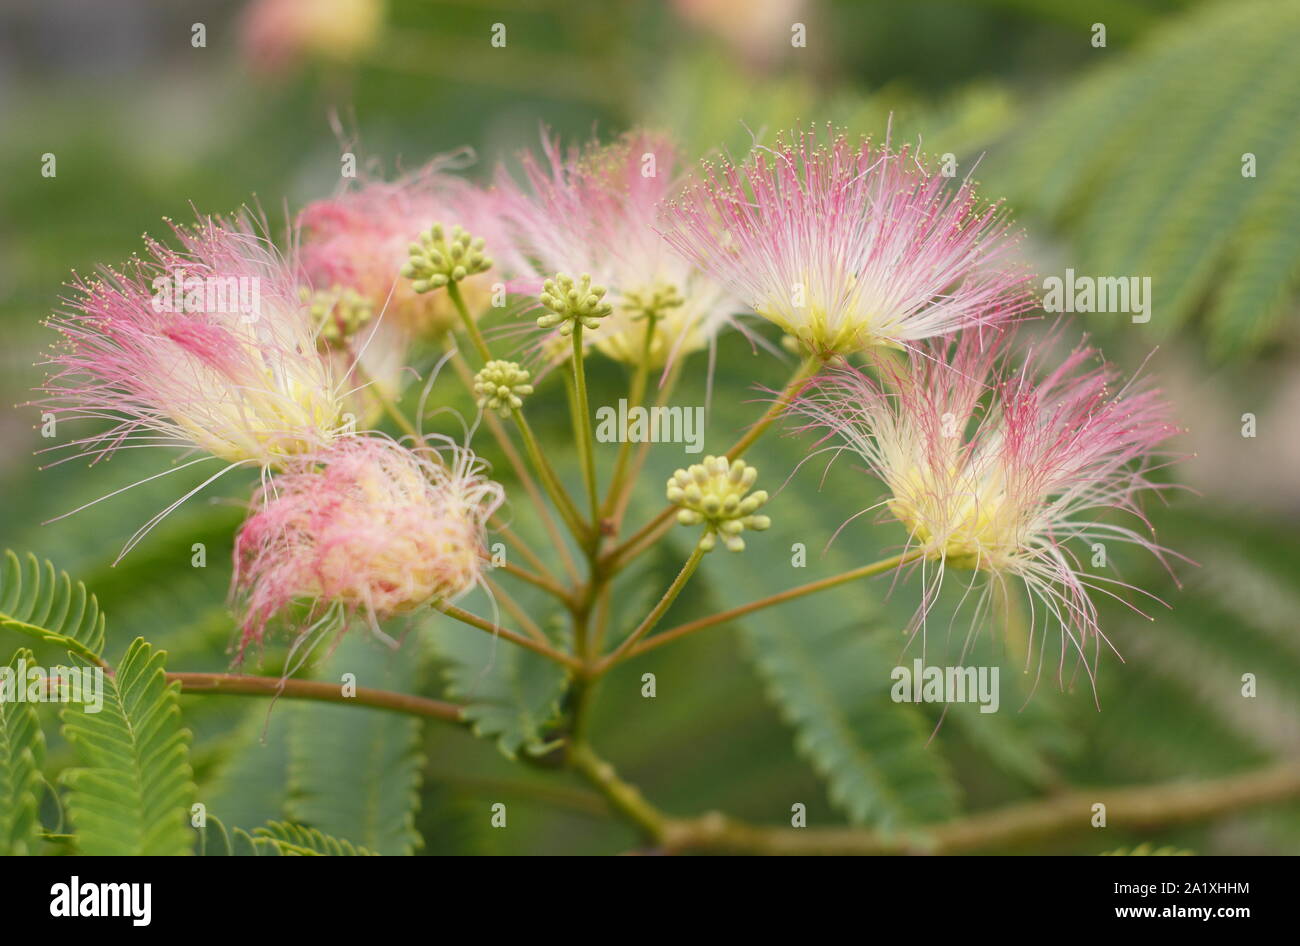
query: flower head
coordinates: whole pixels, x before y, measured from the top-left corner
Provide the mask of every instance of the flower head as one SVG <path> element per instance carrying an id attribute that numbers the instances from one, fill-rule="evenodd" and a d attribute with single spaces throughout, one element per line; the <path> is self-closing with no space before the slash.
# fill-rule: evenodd
<path id="1" fill-rule="evenodd" d="M 515 362 L 494 360 L 487 363 L 474 377 L 474 392 L 477 396 L 477 407 L 494 411 L 506 418 L 523 405 L 523 398 L 533 393 L 534 388 L 530 383 L 530 373 Z"/>
<path id="2" fill-rule="evenodd" d="M 1104 364 L 1087 367 L 1097 352 L 1080 346 L 1053 369 L 1039 372 L 1037 355 L 1018 371 L 1007 368 L 999 347 L 966 333 L 953 343 L 928 345 L 913 354 L 906 369 L 881 363 L 879 381 L 855 368 L 832 369 L 815 379 L 791 407 L 793 412 L 837 442 L 834 448 L 858 454 L 887 487 L 882 506 L 909 531 L 908 552 L 930 564 L 920 619 L 922 623 L 947 569 L 976 570 L 997 578 L 1018 577 L 1081 656 L 1090 640 L 1103 640 L 1089 591 L 1108 593 L 1115 579 L 1084 570 L 1072 543 L 1128 542 L 1162 555 L 1164 551 L 1147 536 L 1106 516 L 1108 509 L 1142 516 L 1136 500 L 1143 491 L 1160 488 L 1147 477 L 1158 447 L 1175 432 L 1159 393 L 1130 386 L 1112 392 L 1116 372 Z"/>
<path id="3" fill-rule="evenodd" d="M 841 135 L 822 145 L 815 133 L 800 132 L 790 141 L 780 137 L 773 148 L 756 148 L 742 164 L 705 165 L 704 177 L 685 188 L 666 211 L 665 236 L 670 244 L 813 353 L 826 358 L 881 346 L 905 349 L 920 340 L 1010 317 L 1032 306 L 1026 276 L 1004 268 L 1004 258 L 1013 244 L 997 206 L 980 206 L 968 181 L 951 188 L 943 175 L 929 173 L 907 149 L 874 148 L 868 140 L 856 145 Z"/>
<path id="4" fill-rule="evenodd" d="M 110 431 L 73 442 L 85 454 L 102 456 L 124 446 L 152 444 L 196 447 L 226 461 L 275 466 L 299 454 L 314 452 L 333 442 L 341 429 L 339 387 L 317 349 L 318 327 L 299 295 L 299 272 L 242 218 L 231 222 L 209 217 L 192 229 L 175 228 L 184 249 L 176 251 L 149 240 L 149 257 L 95 279 L 76 281 L 69 309 L 48 322 L 64 336 L 51 358 L 52 374 L 43 387 L 46 408 L 62 418 L 116 419 Z"/>
<path id="5" fill-rule="evenodd" d="M 484 241 L 477 252 L 490 254 L 498 268 L 520 267 L 483 193 L 447 171 L 455 159 L 447 156 L 434 161 L 420 171 L 393 182 L 371 181 L 337 196 L 308 204 L 298 216 L 303 268 L 314 287 L 347 287 L 366 298 L 379 318 L 394 323 L 410 336 L 438 336 L 459 325 L 459 315 L 444 291 L 429 291 L 430 285 L 417 287 L 411 279 L 403 278 L 400 271 L 411 261 L 410 246 L 429 236 L 430 229 L 441 220 L 465 228 Z M 476 315 L 489 306 L 495 274 L 476 270 L 459 284 L 471 313 Z"/>
<path id="6" fill-rule="evenodd" d="M 582 271 L 609 288 L 612 314 L 589 340 L 599 351 L 616 360 L 637 364 L 648 350 L 651 367 L 660 367 L 671 359 L 704 348 L 729 320 L 733 305 L 726 293 L 700 270 L 668 249 L 656 229 L 658 205 L 678 189 L 680 157 L 671 139 L 640 130 L 611 143 L 563 152 L 556 139 L 543 137 L 541 160 L 529 153 L 521 158 L 527 186 L 522 186 L 501 170 L 494 195 L 496 208 L 511 232 L 516 246 L 531 261 L 534 280 L 524 288 L 535 293 L 539 280 L 559 271 Z M 648 303 L 654 321 L 646 322 Z"/>
<path id="7" fill-rule="evenodd" d="M 539 327 L 557 330 L 561 336 L 569 336 L 579 324 L 588 329 L 600 328 L 601 320 L 613 313 L 612 305 L 604 300 L 608 290 L 604 287 L 593 284 L 589 273 L 575 278 L 564 273 L 557 273 L 554 279 L 547 279 L 538 298 L 547 312 L 537 319 Z"/>
<path id="8" fill-rule="evenodd" d="M 381 437 L 354 437 L 303 461 L 265 486 L 236 538 L 234 583 L 245 604 L 243 643 L 262 640 L 267 622 L 295 601 L 307 600 L 321 607 L 339 605 L 349 613 L 363 612 L 373 628 L 387 618 L 458 597 L 480 580 L 485 556 L 485 523 L 504 500 L 502 488 L 482 475 L 481 462 L 467 450 L 451 447 L 446 458 L 428 446 L 411 449 Z"/>
<path id="9" fill-rule="evenodd" d="M 318 327 L 318 341 L 323 348 L 343 347 L 364 326 L 371 321 L 374 311 L 370 300 L 351 289 L 336 286 L 329 289 L 308 290 L 305 286 L 300 290 L 300 294 L 314 322 Z"/>
<path id="10" fill-rule="evenodd" d="M 425 293 L 488 271 L 494 263 L 484 252 L 486 240 L 474 237 L 458 224 L 453 226 L 449 235 L 441 223 L 434 223 L 426 233 L 420 233 L 417 240 L 408 247 L 409 259 L 400 272 L 403 276 L 412 280 L 416 293 Z"/>
<path id="11" fill-rule="evenodd" d="M 667 483 L 667 497 L 670 502 L 680 507 L 677 515 L 678 523 L 689 526 L 703 524 L 707 527 L 698 544 L 706 553 L 713 549 L 719 534 L 729 551 L 742 551 L 746 546 L 741 534 L 744 530 L 762 531 L 770 527 L 770 518 L 755 512 L 769 499 L 766 491 L 749 492 L 757 477 L 757 470 L 740 459 L 730 461 L 725 457 L 706 456 L 703 462 L 675 472 Z"/>

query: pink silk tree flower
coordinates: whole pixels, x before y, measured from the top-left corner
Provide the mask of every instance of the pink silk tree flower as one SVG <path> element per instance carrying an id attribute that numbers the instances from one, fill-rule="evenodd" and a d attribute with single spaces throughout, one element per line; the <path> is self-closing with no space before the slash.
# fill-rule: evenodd
<path id="1" fill-rule="evenodd" d="M 482 462 L 469 451 L 452 445 L 440 451 L 426 444 L 412 449 L 380 436 L 347 438 L 273 478 L 261 490 L 236 538 L 234 588 L 244 605 L 242 646 L 262 641 L 268 621 L 297 601 L 310 601 L 315 617 L 335 605 L 349 615 L 360 612 L 378 635 L 380 621 L 433 604 L 452 601 L 480 582 L 486 557 L 485 524 L 505 499 L 502 487 L 484 477 Z"/>
<path id="2" fill-rule="evenodd" d="M 741 164 L 705 162 L 703 173 L 669 204 L 665 214 L 665 239 L 686 258 L 708 272 L 761 316 L 777 325 L 805 351 L 824 359 L 883 346 L 905 350 L 921 340 L 1015 316 L 1033 306 L 1027 275 L 1007 264 L 1014 242 L 998 205 L 980 206 L 970 181 L 954 182 L 927 170 L 906 146 L 897 151 L 863 140 L 857 145 L 828 131 L 824 144 L 815 132 L 797 132 L 792 141 L 781 136 L 773 148 L 756 147 Z"/>
<path id="3" fill-rule="evenodd" d="M 51 371 L 36 403 L 58 421 L 112 421 L 110 429 L 60 445 L 71 452 L 57 463 L 78 457 L 105 458 L 118 450 L 168 445 L 209 454 L 157 473 L 152 479 L 216 457 L 227 464 L 219 473 L 156 516 L 131 538 L 123 555 L 161 519 L 208 483 L 238 466 L 277 467 L 296 455 L 319 451 L 343 433 L 340 385 L 317 350 L 317 331 L 299 296 L 299 274 L 294 263 L 280 254 L 248 215 L 231 221 L 203 217 L 193 228 L 174 227 L 180 251 L 148 239 L 146 257 L 92 279 L 76 279 L 67 309 L 47 322 L 63 336 L 48 360 Z"/>
<path id="4" fill-rule="evenodd" d="M 338 436 L 340 405 L 336 382 L 317 351 L 315 326 L 300 301 L 297 270 L 244 218 L 232 222 L 208 217 L 192 228 L 174 228 L 184 250 L 176 251 L 150 239 L 148 259 L 137 259 L 122 271 L 106 270 L 101 278 L 76 281 L 69 311 L 47 321 L 63 336 L 48 363 L 53 371 L 41 390 L 48 398 L 41 403 L 60 419 L 111 419 L 118 423 L 106 432 L 72 442 L 82 455 L 105 456 L 122 447 L 154 444 L 196 448 L 229 462 L 274 466 L 289 457 L 318 450 Z"/>
<path id="5" fill-rule="evenodd" d="M 507 272 L 522 266 L 505 236 L 493 206 L 484 193 L 447 171 L 457 158 L 450 155 L 396 181 L 372 181 L 328 199 L 316 201 L 303 208 L 297 220 L 303 269 L 314 288 L 327 291 L 342 289 L 354 291 L 369 301 L 377 320 L 394 325 L 408 336 L 438 338 L 460 325 L 460 316 L 445 291 L 416 293 L 410 280 L 400 276 L 412 243 L 435 224 L 459 225 L 486 242 L 486 250 L 496 263 L 494 271 L 473 275 L 459 283 L 469 311 L 476 318 L 492 304 L 493 283 L 505 282 Z"/>
<path id="6" fill-rule="evenodd" d="M 813 380 L 791 407 L 807 424 L 800 429 L 822 431 L 832 453 L 847 451 L 861 458 L 886 487 L 885 499 L 868 509 L 883 508 L 909 531 L 905 554 L 919 562 L 924 588 L 917 626 L 921 630 L 947 570 L 970 570 L 991 577 L 974 613 L 985 615 L 993 587 L 1005 592 L 1007 578 L 1019 578 L 1029 591 L 1031 650 L 1035 633 L 1060 626 L 1062 664 L 1070 648 L 1086 661 L 1086 647 L 1105 641 L 1089 592 L 1108 594 L 1123 581 L 1089 571 L 1079 559 L 1077 544 L 1124 542 L 1147 549 L 1163 561 L 1167 551 L 1137 529 L 1113 520 L 1112 511 L 1131 514 L 1146 525 L 1137 501 L 1142 492 L 1167 489 L 1149 479 L 1161 446 L 1176 431 L 1160 393 L 1129 384 L 1113 390 L 1117 374 L 1088 347 L 1075 348 L 1054 369 L 1039 370 L 1043 357 L 1033 352 L 1020 369 L 1007 366 L 1004 341 L 963 333 L 956 341 L 930 342 L 912 353 L 906 367 L 882 356 L 876 378 L 855 367 L 833 368 Z"/>
<path id="7" fill-rule="evenodd" d="M 521 185 L 499 168 L 493 195 L 497 212 L 510 228 L 519 251 L 533 263 L 532 280 L 520 280 L 516 287 L 535 294 L 544 280 L 559 272 L 589 274 L 594 283 L 608 287 L 614 311 L 587 340 L 606 356 L 625 363 L 639 364 L 646 351 L 648 313 L 655 317 L 655 329 L 649 340 L 649 367 L 658 368 L 675 358 L 707 347 L 735 310 L 734 301 L 699 269 L 671 251 L 656 229 L 659 204 L 678 190 L 681 159 L 676 145 L 667 137 L 643 130 L 630 133 L 610 144 L 563 150 L 558 140 L 544 134 L 540 158 L 528 152 L 521 157 L 525 182 Z M 543 346 L 545 351 L 563 358 L 565 345 Z"/>

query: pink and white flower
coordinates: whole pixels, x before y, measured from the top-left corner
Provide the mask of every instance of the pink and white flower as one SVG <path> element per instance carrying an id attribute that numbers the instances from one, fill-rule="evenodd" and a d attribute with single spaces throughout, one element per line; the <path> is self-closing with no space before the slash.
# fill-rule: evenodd
<path id="1" fill-rule="evenodd" d="M 358 437 L 345 440 L 281 473 L 262 488 L 236 539 L 234 588 L 244 604 L 243 646 L 262 640 L 268 621 L 298 601 L 311 602 L 313 615 L 337 604 L 348 614 L 361 613 L 378 634 L 380 621 L 430 605 L 454 600 L 480 581 L 486 556 L 485 524 L 505 498 L 501 487 L 484 476 L 481 461 L 466 449 L 452 446 L 441 452 L 426 444 L 412 449 L 382 437 Z"/>
<path id="2" fill-rule="evenodd" d="M 905 367 L 881 357 L 876 378 L 854 367 L 832 368 L 812 381 L 790 408 L 811 429 L 822 431 L 833 452 L 848 451 L 862 458 L 887 489 L 883 500 L 869 509 L 885 508 L 908 532 L 905 555 L 919 562 L 925 588 L 917 625 L 921 629 L 948 570 L 971 570 L 991 576 L 975 614 L 984 615 L 994 585 L 1004 590 L 1007 577 L 1019 578 L 1030 592 L 1032 635 L 1059 626 L 1062 638 L 1061 661 L 1070 648 L 1083 657 L 1087 647 L 1105 641 L 1090 592 L 1110 593 L 1123 582 L 1088 570 L 1079 559 L 1077 544 L 1122 542 L 1145 548 L 1163 559 L 1166 552 L 1149 535 L 1113 519 L 1112 511 L 1131 514 L 1145 525 L 1138 503 L 1139 494 L 1164 488 L 1148 478 L 1164 441 L 1176 432 L 1160 393 L 1130 384 L 1112 391 L 1118 373 L 1096 359 L 1097 351 L 1079 346 L 1054 368 L 1040 372 L 1041 354 L 1032 353 L 1020 369 L 1007 367 L 1004 347 L 966 332 L 955 341 L 930 343 L 913 353 Z"/>
<path id="3" fill-rule="evenodd" d="M 68 308 L 47 322 L 63 336 L 48 362 L 51 371 L 37 403 L 58 421 L 110 421 L 109 429 L 64 443 L 68 456 L 104 459 L 120 449 L 168 446 L 209 454 L 165 470 L 149 480 L 215 457 L 228 463 L 223 470 L 152 519 L 128 542 L 123 555 L 158 521 L 212 480 L 238 466 L 276 467 L 296 456 L 322 450 L 345 432 L 340 385 L 317 350 L 317 327 L 299 299 L 300 273 L 294 262 L 280 254 L 248 216 L 229 221 L 204 217 L 192 228 L 175 227 L 180 251 L 148 239 L 148 256 L 94 278 L 75 280 Z"/>
<path id="4" fill-rule="evenodd" d="M 725 291 L 700 270 L 670 250 L 656 229 L 659 204 L 678 190 L 681 158 L 676 145 L 667 137 L 642 130 L 627 134 L 612 144 L 565 150 L 549 134 L 543 137 L 541 159 L 530 153 L 521 156 L 526 187 L 513 180 L 503 168 L 498 173 L 494 194 L 496 209 L 511 229 L 517 248 L 531 261 L 533 278 L 517 283 L 522 291 L 537 292 L 543 280 L 560 272 L 589 274 L 593 282 L 608 288 L 614 312 L 588 340 L 608 357 L 634 365 L 642 360 L 646 341 L 645 308 L 656 310 L 655 332 L 650 341 L 650 367 L 662 367 L 671 359 L 705 348 L 727 322 L 736 307 Z M 677 304 L 656 304 L 671 299 Z M 562 356 L 563 345 L 553 351 Z"/>
<path id="5" fill-rule="evenodd" d="M 806 350 L 823 358 L 883 346 L 906 349 L 921 340 L 1009 318 L 1032 307 L 1027 275 L 1007 265 L 1014 242 L 998 205 L 980 206 L 969 180 L 951 187 L 948 178 L 928 171 L 908 148 L 874 147 L 867 139 L 858 144 L 828 132 L 829 143 L 821 143 L 816 132 L 798 132 L 791 141 L 780 137 L 773 148 L 756 147 L 742 164 L 705 162 L 703 174 L 672 201 L 666 215 L 666 240 L 687 259 L 704 269 L 762 316 L 780 327 Z"/>
<path id="6" fill-rule="evenodd" d="M 332 442 L 340 433 L 340 401 L 337 382 L 317 352 L 316 328 L 301 302 L 297 267 L 277 251 L 245 217 L 231 222 L 207 217 L 192 228 L 174 228 L 184 249 L 176 251 L 150 239 L 147 257 L 93 279 L 77 279 L 68 311 L 54 315 L 47 323 L 63 335 L 49 362 L 53 372 L 40 390 L 48 396 L 41 405 L 62 420 L 115 420 L 110 430 L 72 442 L 79 455 L 107 456 L 119 448 L 156 445 L 196 448 L 229 462 L 274 466 L 295 455 L 316 451 Z"/>
<path id="7" fill-rule="evenodd" d="M 357 292 L 370 301 L 377 319 L 398 326 L 407 336 L 436 338 L 457 327 L 461 319 L 444 290 L 417 294 L 410 281 L 399 275 L 411 244 L 434 224 L 459 225 L 487 243 L 486 249 L 497 265 L 494 271 L 473 276 L 459 283 L 470 312 L 475 318 L 490 306 L 493 284 L 521 267 L 492 205 L 484 193 L 448 171 L 456 156 L 437 159 L 419 171 L 395 181 L 373 181 L 333 197 L 308 204 L 297 217 L 304 273 L 316 289 L 344 288 Z"/>

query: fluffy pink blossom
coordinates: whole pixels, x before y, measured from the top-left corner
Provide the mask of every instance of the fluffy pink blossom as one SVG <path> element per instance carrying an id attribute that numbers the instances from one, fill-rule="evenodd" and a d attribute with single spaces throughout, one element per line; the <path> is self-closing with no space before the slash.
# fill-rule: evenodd
<path id="1" fill-rule="evenodd" d="M 93 279 L 77 279 L 67 309 L 47 322 L 63 336 L 48 363 L 53 371 L 40 390 L 48 397 L 40 404 L 60 420 L 110 420 L 111 429 L 71 442 L 80 455 L 105 456 L 120 448 L 153 445 L 196 447 L 226 461 L 272 466 L 291 456 L 319 450 L 339 434 L 340 402 L 334 377 L 317 352 L 316 329 L 299 296 L 299 272 L 244 218 L 232 221 L 204 217 L 194 228 L 174 228 L 183 248 L 177 251 L 149 239 L 147 257 Z"/>
<path id="2" fill-rule="evenodd" d="M 705 162 L 703 174 L 672 202 L 666 214 L 666 241 L 811 352 L 821 356 L 857 352 L 877 345 L 906 349 L 918 341 L 1011 317 L 1033 306 L 1026 275 L 1007 265 L 1014 242 L 998 205 L 980 206 L 970 181 L 954 182 L 927 170 L 906 146 L 897 151 L 829 133 L 825 144 L 814 131 L 778 138 L 774 148 L 756 147 L 742 164 Z"/>
<path id="3" fill-rule="evenodd" d="M 52 372 L 39 391 L 46 396 L 37 403 L 60 424 L 89 420 L 112 425 L 54 448 L 71 451 L 64 459 L 89 456 L 97 461 L 120 449 L 171 446 L 210 454 L 164 470 L 150 480 L 215 457 L 229 464 L 207 482 L 240 465 L 274 467 L 297 455 L 318 451 L 335 440 L 343 430 L 340 384 L 317 352 L 317 328 L 299 297 L 300 274 L 292 261 L 282 256 L 247 216 L 231 221 L 204 217 L 192 228 L 175 227 L 180 251 L 148 239 L 147 256 L 93 278 L 75 280 L 66 309 L 47 322 L 63 335 L 48 362 Z M 165 515 L 194 493 L 196 489 L 163 511 L 132 537 L 123 554 Z"/>
<path id="4" fill-rule="evenodd" d="M 494 193 L 497 211 L 511 229 L 517 247 L 532 261 L 534 278 L 517 284 L 525 291 L 537 292 L 543 280 L 559 272 L 589 274 L 595 283 L 608 287 L 615 312 L 588 336 L 590 343 L 607 356 L 628 363 L 640 362 L 645 347 L 644 309 L 657 309 L 656 332 L 651 340 L 650 365 L 658 368 L 672 358 L 704 348 L 729 320 L 735 306 L 722 288 L 668 248 L 655 228 L 659 204 L 679 189 L 681 159 L 676 145 L 668 137 L 642 130 L 627 134 L 611 144 L 564 150 L 554 137 L 543 135 L 541 157 L 526 152 L 521 158 L 525 183 L 521 185 L 500 168 Z M 678 304 L 661 307 L 655 304 L 672 297 Z"/>
<path id="5" fill-rule="evenodd" d="M 416 294 L 410 281 L 399 275 L 411 244 L 434 224 L 461 225 L 475 237 L 486 240 L 486 251 L 496 264 L 495 270 L 468 278 L 460 286 L 470 312 L 476 317 L 490 306 L 493 282 L 504 282 L 507 274 L 520 266 L 495 213 L 484 193 L 448 171 L 455 156 L 437 159 L 419 171 L 392 182 L 374 181 L 306 206 L 299 215 L 300 252 L 304 270 L 315 289 L 346 288 L 362 294 L 372 305 L 377 319 L 394 324 L 408 335 L 436 337 L 459 326 L 459 317 L 445 290 Z"/>
<path id="6" fill-rule="evenodd" d="M 813 380 L 791 408 L 833 443 L 828 449 L 855 453 L 886 486 L 885 498 L 870 509 L 884 508 L 908 530 L 907 552 L 918 560 L 925 588 L 917 625 L 921 630 L 947 570 L 972 570 L 992 577 L 976 607 L 977 618 L 985 613 L 994 585 L 1005 590 L 1007 577 L 1019 577 L 1030 592 L 1032 636 L 1059 627 L 1062 641 L 1061 661 L 1070 649 L 1085 658 L 1087 647 L 1104 641 L 1090 592 L 1110 593 L 1123 582 L 1088 569 L 1078 555 L 1092 556 L 1092 543 L 1132 543 L 1162 557 L 1166 551 L 1141 531 L 1114 519 L 1113 511 L 1130 514 L 1146 525 L 1137 502 L 1141 492 L 1162 489 L 1148 478 L 1162 443 L 1176 431 L 1160 393 L 1128 384 L 1114 391 L 1116 372 L 1087 347 L 1078 347 L 1053 369 L 1039 371 L 1042 355 L 1033 352 L 1021 368 L 1007 367 L 1004 347 L 966 332 L 955 341 L 926 344 L 910 355 L 906 368 L 881 357 L 876 378 L 852 366 L 832 369 Z"/>
<path id="7" fill-rule="evenodd" d="M 483 475 L 481 462 L 467 450 L 451 446 L 442 454 L 427 445 L 412 449 L 382 437 L 350 437 L 280 474 L 263 487 L 236 538 L 234 587 L 244 604 L 243 645 L 261 641 L 268 621 L 297 601 L 311 601 L 315 615 L 336 605 L 349 614 L 360 612 L 378 633 L 378 622 L 430 604 L 453 600 L 479 582 L 485 556 L 485 523 L 503 502 L 503 489 Z"/>

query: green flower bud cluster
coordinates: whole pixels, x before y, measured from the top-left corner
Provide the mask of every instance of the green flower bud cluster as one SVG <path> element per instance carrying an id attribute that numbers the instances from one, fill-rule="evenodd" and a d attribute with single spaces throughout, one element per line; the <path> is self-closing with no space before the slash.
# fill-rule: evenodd
<path id="1" fill-rule="evenodd" d="M 494 360 L 487 363 L 474 377 L 474 391 L 477 396 L 477 406 L 483 409 L 495 411 L 505 418 L 522 405 L 522 398 L 532 393 L 534 389 L 530 382 L 530 373 L 515 362 Z"/>
<path id="2" fill-rule="evenodd" d="M 322 346 L 340 346 L 351 337 L 373 317 L 373 306 L 371 301 L 354 290 L 336 285 L 329 289 L 312 291 L 304 287 L 300 288 L 300 295 L 313 321 L 319 328 L 318 340 Z"/>
<path id="3" fill-rule="evenodd" d="M 650 316 L 663 317 L 672 308 L 680 307 L 685 301 L 675 285 L 665 283 L 642 289 L 624 292 L 620 306 L 634 321 Z"/>
<path id="4" fill-rule="evenodd" d="M 536 320 L 539 327 L 547 329 L 557 327 L 560 334 L 566 337 L 572 333 L 576 323 L 593 330 L 599 326 L 598 320 L 612 314 L 612 305 L 603 301 L 607 291 L 605 287 L 591 284 L 591 276 L 584 274 L 577 279 L 559 272 L 553 279 L 546 280 L 539 298 L 543 306 L 550 311 Z"/>
<path id="5" fill-rule="evenodd" d="M 768 499 L 768 494 L 762 490 L 746 495 L 756 480 L 758 470 L 739 459 L 730 462 L 726 457 L 707 456 L 702 463 L 676 471 L 667 486 L 667 499 L 680 508 L 677 516 L 679 523 L 690 526 L 704 523 L 707 528 L 700 540 L 700 549 L 712 551 L 719 534 L 729 551 L 742 551 L 746 545 L 740 534 L 746 529 L 761 531 L 771 526 L 769 516 L 754 514 Z"/>
<path id="6" fill-rule="evenodd" d="M 433 225 L 428 232 L 420 234 L 419 241 L 409 245 L 410 259 L 402 266 L 401 275 L 412 280 L 413 289 L 418 293 L 429 292 L 488 270 L 493 266 L 493 260 L 484 254 L 485 240 L 474 238 L 459 225 L 454 226 L 448 236 L 441 223 Z"/>

